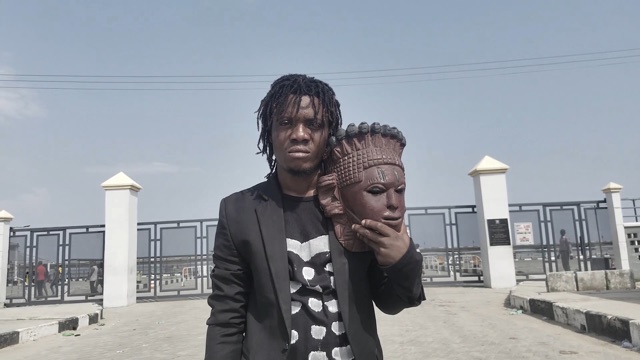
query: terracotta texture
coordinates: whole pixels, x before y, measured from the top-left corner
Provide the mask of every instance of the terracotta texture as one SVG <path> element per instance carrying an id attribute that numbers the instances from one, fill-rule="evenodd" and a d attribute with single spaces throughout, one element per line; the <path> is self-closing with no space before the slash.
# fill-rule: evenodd
<path id="1" fill-rule="evenodd" d="M 363 122 L 358 126 L 351 124 L 345 129 L 340 129 L 335 136 L 329 139 L 329 149 L 324 161 L 326 174 L 318 180 L 318 193 L 321 205 L 326 216 L 331 218 L 337 238 L 346 249 L 355 252 L 371 250 L 368 246 L 354 235 L 351 229 L 352 225 L 366 219 L 378 221 L 400 232 L 404 224 L 404 216 L 406 211 L 404 196 L 405 182 L 404 167 L 401 160 L 403 150 L 406 145 L 406 139 L 397 128 L 377 123 L 368 124 Z"/>

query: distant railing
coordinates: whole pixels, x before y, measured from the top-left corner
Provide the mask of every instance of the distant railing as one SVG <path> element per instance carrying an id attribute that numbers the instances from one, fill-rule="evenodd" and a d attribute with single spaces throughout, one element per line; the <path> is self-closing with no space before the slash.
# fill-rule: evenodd
<path id="1" fill-rule="evenodd" d="M 640 198 L 621 198 L 622 206 L 623 217 L 626 222 L 640 222 Z"/>

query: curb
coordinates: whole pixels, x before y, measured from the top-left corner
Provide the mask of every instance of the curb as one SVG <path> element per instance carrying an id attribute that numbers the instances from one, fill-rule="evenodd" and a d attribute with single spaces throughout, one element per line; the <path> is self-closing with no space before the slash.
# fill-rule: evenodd
<path id="1" fill-rule="evenodd" d="M 102 310 L 97 310 L 95 312 L 67 318 L 31 327 L 8 332 L 0 333 L 0 349 L 19 344 L 25 343 L 30 341 L 34 341 L 45 336 L 58 334 L 66 331 L 70 331 L 98 323 L 103 317 Z"/>
<path id="2" fill-rule="evenodd" d="M 509 297 L 510 306 L 524 311 L 543 316 L 548 319 L 574 328 L 585 333 L 590 333 L 606 337 L 618 341 L 630 341 L 635 346 L 640 346 L 640 320 L 636 320 L 624 317 L 610 315 L 594 311 L 577 308 L 564 304 L 543 299 L 514 294 L 511 290 Z"/>

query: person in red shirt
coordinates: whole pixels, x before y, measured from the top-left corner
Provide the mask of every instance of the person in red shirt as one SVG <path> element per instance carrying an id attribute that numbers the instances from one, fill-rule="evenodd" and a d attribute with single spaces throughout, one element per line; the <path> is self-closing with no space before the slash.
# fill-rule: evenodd
<path id="1" fill-rule="evenodd" d="M 47 270 L 45 266 L 43 265 L 42 261 L 38 261 L 38 265 L 36 268 L 36 276 L 35 280 L 36 284 L 36 298 L 42 298 L 43 296 L 43 290 L 47 277 Z"/>

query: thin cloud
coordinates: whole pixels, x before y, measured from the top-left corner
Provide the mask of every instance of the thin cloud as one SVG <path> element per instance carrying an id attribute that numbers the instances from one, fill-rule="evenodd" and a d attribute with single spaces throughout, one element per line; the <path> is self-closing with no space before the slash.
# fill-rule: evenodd
<path id="1" fill-rule="evenodd" d="M 45 115 L 45 111 L 36 94 L 34 91 L 26 89 L 0 89 L 0 123 L 31 118 L 41 117 Z M 9 74 L 14 73 L 11 68 L 0 66 L 0 74 Z"/>
<path id="2" fill-rule="evenodd" d="M 85 167 L 85 171 L 91 173 L 97 173 L 114 174 L 121 171 L 134 174 L 167 174 L 199 171 L 202 169 L 195 167 L 187 167 L 161 162 L 152 162 L 150 163 L 118 164 L 114 165 L 94 165 Z"/>

